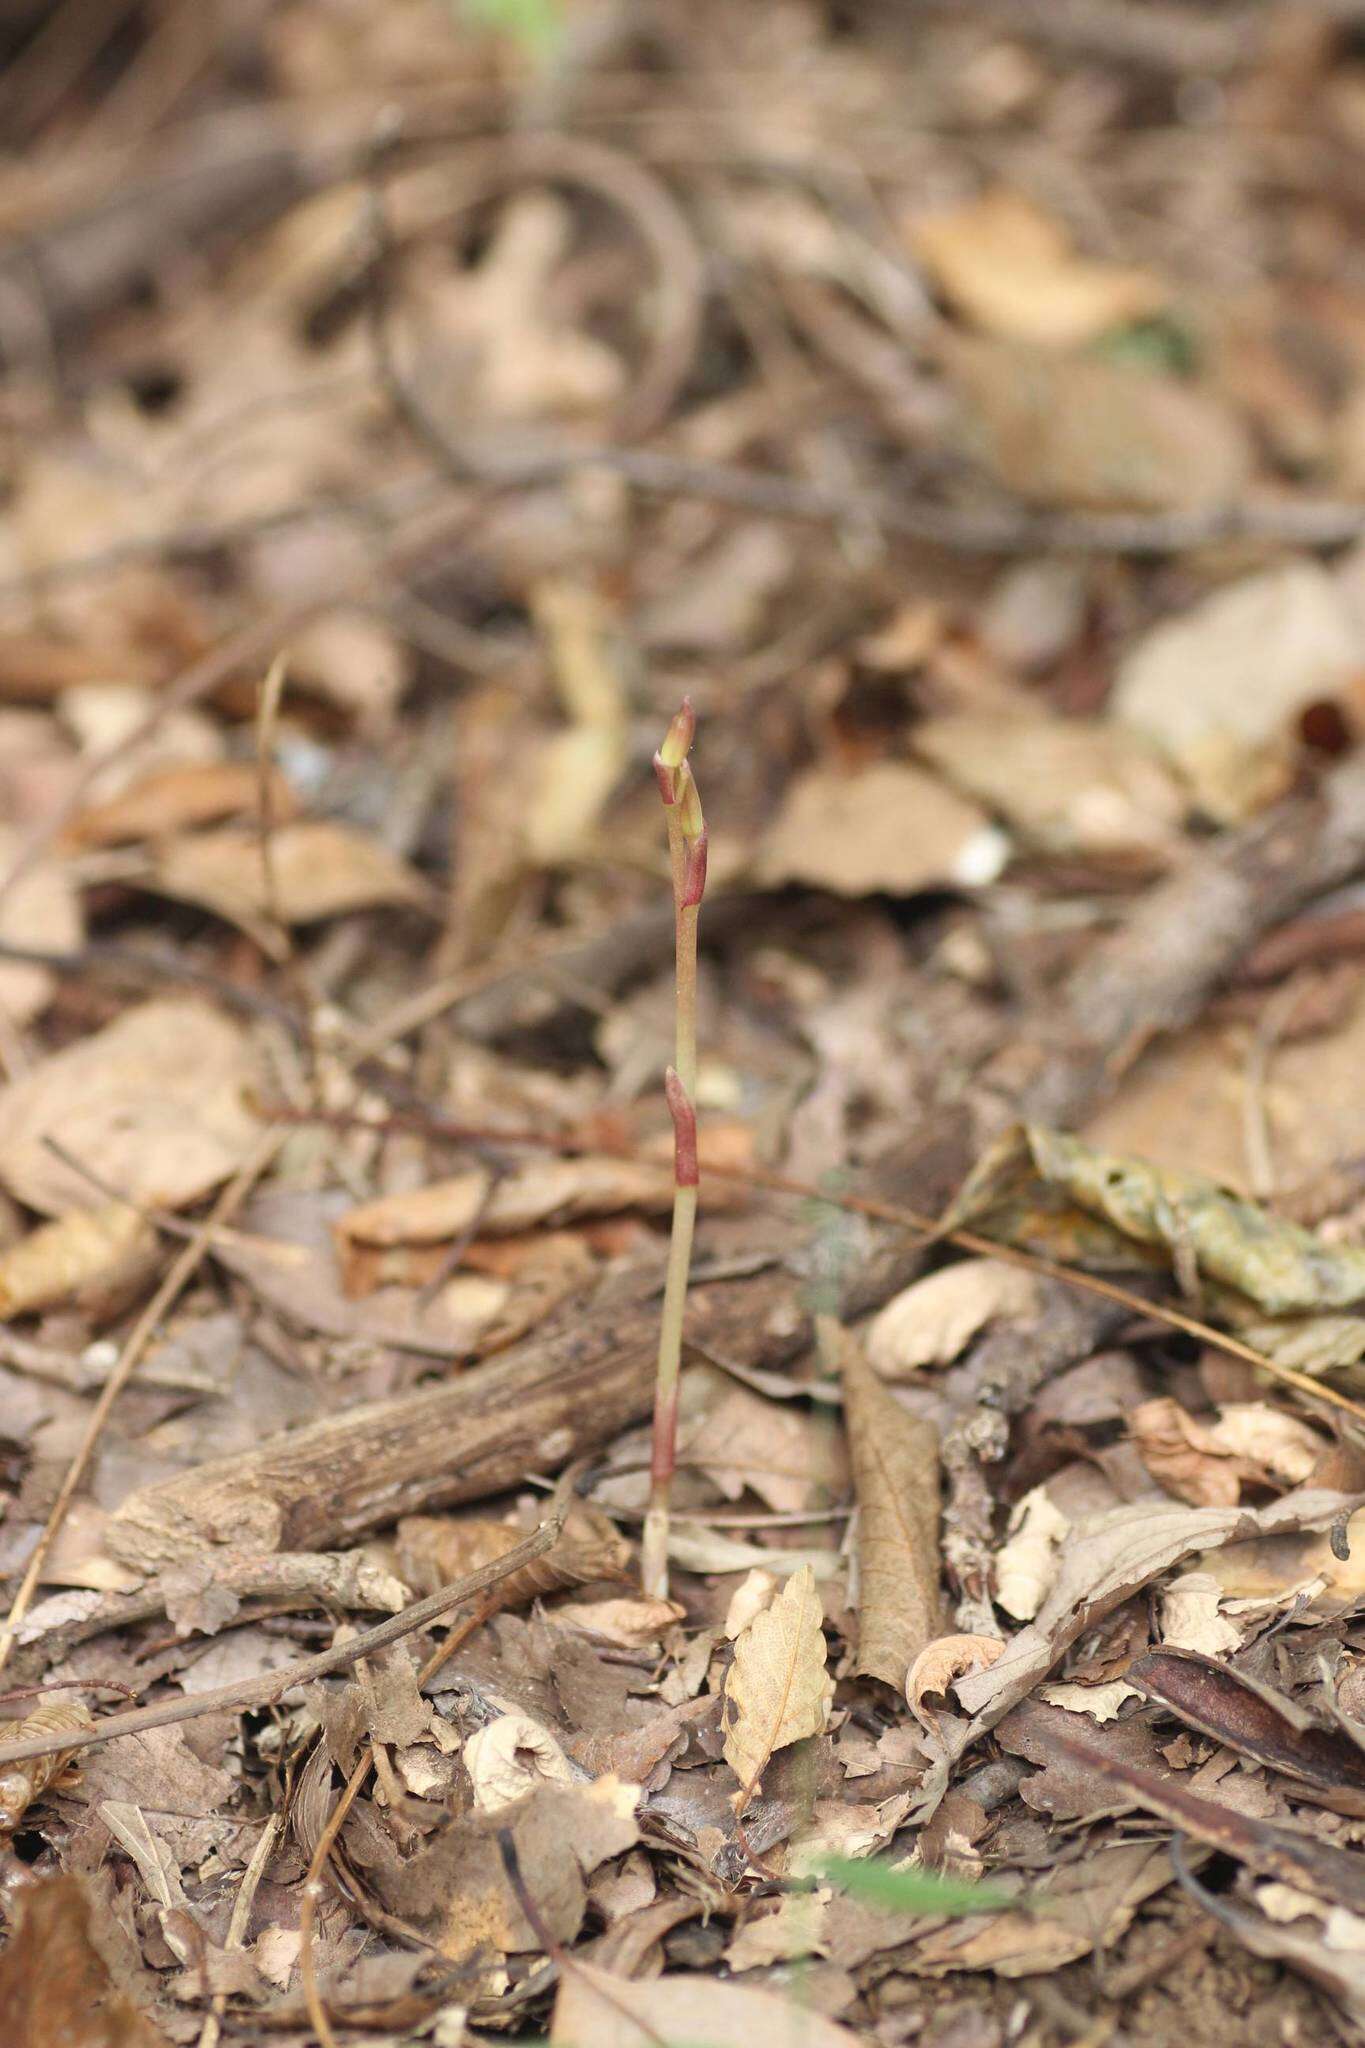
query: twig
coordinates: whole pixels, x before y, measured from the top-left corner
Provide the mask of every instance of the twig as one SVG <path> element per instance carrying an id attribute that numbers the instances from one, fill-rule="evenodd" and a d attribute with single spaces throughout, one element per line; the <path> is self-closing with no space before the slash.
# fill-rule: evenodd
<path id="1" fill-rule="evenodd" d="M 220 1226 L 232 1215 L 283 1142 L 282 1135 L 272 1130 L 258 1143 L 168 1271 L 162 1283 L 131 1330 L 95 1404 L 14 1597 L 0 1636 L 0 1671 L 4 1666 L 14 1645 L 16 1627 L 26 1613 L 53 1544 L 80 1485 L 113 1406 L 130 1379 L 160 1321 L 199 1266 Z"/>
<path id="2" fill-rule="evenodd" d="M 303 1885 L 300 1913 L 300 1975 L 303 1994 L 309 2017 L 323 2048 L 338 2048 L 320 1995 L 314 1967 L 313 1929 L 317 1903 L 321 1895 L 322 1879 L 330 1853 L 348 1813 L 374 1765 L 374 1751 L 371 1746 L 359 1759 L 316 1844 Z"/>
<path id="3" fill-rule="evenodd" d="M 243 1946 L 253 1904 L 282 1826 L 282 1815 L 273 1811 L 267 1818 L 237 1891 L 224 1944 L 224 1951 L 238 1950 Z M 211 2005 L 199 2037 L 198 2048 L 216 2048 L 221 2034 L 221 2024 L 227 2001 L 226 1989 L 213 1993 Z"/>
<path id="4" fill-rule="evenodd" d="M 264 1675 L 147 1707 L 105 1717 L 88 1730 L 70 1730 L 56 1738 L 35 1737 L 0 1745 L 0 1766 L 66 1749 L 74 1750 L 224 1710 L 244 1711 L 275 1703 L 289 1689 L 346 1668 L 433 1622 L 547 1552 L 559 1537 L 563 1518 L 552 1513 L 530 1536 L 509 1551 L 408 1608 L 346 1641 Z"/>

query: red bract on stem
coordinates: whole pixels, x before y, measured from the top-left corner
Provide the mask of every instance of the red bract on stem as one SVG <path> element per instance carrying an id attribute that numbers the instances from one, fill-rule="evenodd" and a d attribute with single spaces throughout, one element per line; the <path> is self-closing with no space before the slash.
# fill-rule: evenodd
<path id="1" fill-rule="evenodd" d="M 675 999 L 675 1062 L 665 1077 L 665 1092 L 674 1127 L 675 1194 L 659 1343 L 651 1464 L 651 1488 L 642 1541 L 642 1585 L 648 1595 L 667 1598 L 669 1514 L 675 1457 L 682 1328 L 697 1204 L 698 1162 L 695 1102 L 697 1079 L 697 921 L 706 879 L 707 833 L 698 790 L 687 759 L 695 732 L 695 715 L 690 699 L 685 699 L 653 761 L 665 810 L 675 911 L 676 994 Z"/>

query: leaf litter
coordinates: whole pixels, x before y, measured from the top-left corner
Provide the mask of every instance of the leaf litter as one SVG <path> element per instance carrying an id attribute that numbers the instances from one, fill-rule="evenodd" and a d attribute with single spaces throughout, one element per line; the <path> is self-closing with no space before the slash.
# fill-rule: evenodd
<path id="1" fill-rule="evenodd" d="M 0 31 L 6 508 L 0 560 L 0 1635 L 0 2037 L 17 2048 L 430 2041 L 921 2043 L 927 2048 L 1328 2039 L 1363 2024 L 1365 1305 L 1360 1107 L 1365 335 L 1344 163 L 1360 143 L 1358 50 L 1344 15 L 1086 10 L 660 8 L 644 26 L 563 6 L 269 10 L 185 45 L 152 8 L 94 46 L 54 0 L 24 0 Z M 710 852 L 695 995 L 699 1193 L 662 1587 L 641 1588 L 652 1382 L 681 1127 L 662 1083 L 676 944 L 649 752 L 686 696 Z"/>

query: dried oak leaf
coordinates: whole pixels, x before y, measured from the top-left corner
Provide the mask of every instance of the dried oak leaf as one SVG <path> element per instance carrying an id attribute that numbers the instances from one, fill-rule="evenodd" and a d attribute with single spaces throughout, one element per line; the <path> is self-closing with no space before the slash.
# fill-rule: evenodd
<path id="1" fill-rule="evenodd" d="M 92 1181 L 56 1155 L 46 1140 L 52 1136 L 65 1151 L 133 1203 L 178 1208 L 201 1198 L 238 1168 L 261 1130 L 243 1101 L 255 1071 L 249 1040 L 238 1026 L 202 1002 L 157 1000 L 131 1008 L 103 1030 L 55 1054 L 0 1092 L 0 1179 L 20 1200 L 42 1213 L 58 1216 L 93 1205 Z"/>
<path id="2" fill-rule="evenodd" d="M 807 1564 L 795 1572 L 769 1607 L 757 1614 L 736 1642 L 733 1664 L 726 1678 L 724 1756 L 738 1778 L 744 1803 L 756 1793 L 764 1770 L 775 1751 L 820 1732 L 827 1726 L 834 1686 L 826 1667 L 826 1646 L 822 1628 L 822 1607 L 813 1571 Z"/>
<path id="3" fill-rule="evenodd" d="M 579 1962 L 562 1973 L 550 2035 L 550 2048 L 658 2048 L 661 2041 L 687 2040 L 688 2048 L 733 2048 L 736 2042 L 762 2043 L 762 2048 L 855 2048 L 856 2036 L 806 2004 L 786 2000 L 774 1994 L 692 1974 L 667 1974 L 646 1982 L 632 1982 Z"/>
<path id="4" fill-rule="evenodd" d="M 838 1328 L 833 1330 L 842 1375 L 845 1425 L 848 1433 L 858 1509 L 859 1623 L 855 1673 L 874 1676 L 899 1691 L 912 1664 L 942 1625 L 940 1523 L 939 1435 L 934 1425 L 906 1411 L 876 1377 L 858 1345 Z"/>

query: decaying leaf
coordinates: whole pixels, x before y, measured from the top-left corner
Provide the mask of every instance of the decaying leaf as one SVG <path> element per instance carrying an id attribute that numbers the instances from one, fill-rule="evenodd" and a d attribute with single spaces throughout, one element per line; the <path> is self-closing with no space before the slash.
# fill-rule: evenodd
<path id="1" fill-rule="evenodd" d="M 523 1539 L 523 1533 L 509 1524 L 481 1516 L 405 1516 L 397 1525 L 395 1551 L 399 1574 L 420 1595 L 429 1594 L 505 1554 Z M 587 1503 L 574 1502 L 560 1540 L 550 1552 L 501 1581 L 498 1590 L 501 1605 L 514 1608 L 570 1585 L 625 1579 L 630 1574 L 631 1545 L 601 1511 Z"/>
<path id="2" fill-rule="evenodd" d="M 744 1579 L 731 1596 L 724 1622 L 724 1635 L 732 1642 L 744 1631 L 758 1614 L 768 1608 L 778 1593 L 780 1581 L 776 1573 L 756 1567 L 749 1570 Z"/>
<path id="3" fill-rule="evenodd" d="M 1245 1483 L 1261 1487 L 1298 1484 L 1309 1476 L 1326 1447 L 1324 1440 L 1300 1420 L 1262 1403 L 1227 1404 L 1214 1424 L 1203 1424 L 1168 1396 L 1141 1403 L 1129 1417 L 1129 1430 L 1151 1475 L 1167 1491 L 1194 1505 L 1235 1505 Z"/>
<path id="4" fill-rule="evenodd" d="M 303 820 L 281 825 L 270 833 L 267 865 L 261 833 L 230 826 L 174 839 L 157 849 L 151 884 L 168 896 L 196 904 L 250 930 L 275 917 L 287 924 L 304 924 L 363 909 L 420 903 L 424 891 L 417 875 L 376 840 L 348 826 L 328 820 Z"/>
<path id="5" fill-rule="evenodd" d="M 1028 844 L 1059 852 L 1112 852 L 1123 849 L 1173 850 L 1187 802 L 1171 770 L 1138 734 L 1099 721 L 1020 715 L 1009 718 L 966 713 L 923 721 L 914 730 L 914 748 L 966 795 L 987 806 Z"/>
<path id="6" fill-rule="evenodd" d="M 584 1963 L 562 1974 L 550 2036 L 551 2048 L 659 2048 L 659 2043 L 686 2040 L 687 2048 L 732 2048 L 743 2040 L 769 2048 L 855 2048 L 856 2036 L 809 2006 L 768 1992 L 689 1974 L 667 1974 L 646 1982 L 628 1981 Z"/>
<path id="7" fill-rule="evenodd" d="M 1086 343 L 1110 328 L 1157 311 L 1167 299 L 1166 287 L 1152 272 L 1089 260 L 1075 251 L 1064 228 L 1021 193 L 997 186 L 963 205 L 921 217 L 909 228 L 914 251 L 946 296 L 984 330 L 1006 339 L 1061 346 Z"/>
<path id="8" fill-rule="evenodd" d="M 60 1776 L 76 1751 L 59 1751 L 50 1755 L 13 1763 L 0 1769 L 0 1838 L 14 1834 L 29 1806 Z M 51 1700 L 40 1705 L 22 1721 L 5 1731 L 13 1739 L 55 1735 L 90 1727 L 91 1713 L 80 1700 Z"/>
<path id="9" fill-rule="evenodd" d="M 956 1696 L 974 1717 L 973 1734 L 992 1725 L 1054 1667 L 1081 1632 L 1167 1568 L 1193 1553 L 1257 1534 L 1328 1527 L 1345 1504 L 1340 1495 L 1302 1491 L 1261 1510 L 1229 1507 L 1190 1508 L 1176 1503 L 1138 1502 L 1099 1513 L 1074 1524 L 1062 1546 L 1059 1575 L 1036 1619 L 1011 1640 L 993 1667 L 955 1680 Z"/>
<path id="10" fill-rule="evenodd" d="M 676 1601 L 639 1597 L 621 1596 L 586 1601 L 582 1600 L 561 1602 L 554 1610 L 556 1626 L 575 1629 L 593 1639 L 622 1649 L 654 1647 L 672 1626 L 685 1618 L 686 1609 Z"/>
<path id="11" fill-rule="evenodd" d="M 1195 1571 L 1179 1575 L 1163 1591 L 1160 1609 L 1162 1640 L 1169 1647 L 1202 1652 L 1211 1655 L 1224 1655 L 1240 1646 L 1242 1633 L 1233 1622 L 1219 1611 L 1223 1592 L 1218 1581 L 1210 1572 Z"/>
<path id="12" fill-rule="evenodd" d="M 1120 1679 L 1092 1685 L 1075 1682 L 1049 1684 L 1040 1688 L 1038 1696 L 1048 1704 L 1072 1713 L 1088 1715 L 1098 1723 L 1103 1724 L 1116 1718 L 1128 1700 L 1139 1696 L 1135 1687 Z"/>
<path id="13" fill-rule="evenodd" d="M 0 1253 L 0 1319 L 7 1319 L 69 1300 L 83 1308 L 92 1300 L 114 1300 L 154 1269 L 160 1244 L 157 1232 L 140 1211 L 123 1202 L 74 1211 L 38 1228 Z"/>
<path id="14" fill-rule="evenodd" d="M 820 1330 L 838 1356 L 844 1393 L 844 1418 L 849 1440 L 858 1510 L 859 1624 L 855 1671 L 877 1677 L 899 1692 L 914 1661 L 941 1629 L 941 1592 L 939 1437 L 936 1427 L 906 1411 L 876 1377 L 857 1342 L 824 1318 Z"/>
<path id="15" fill-rule="evenodd" d="M 947 1698 L 949 1688 L 957 1679 L 970 1672 L 988 1670 L 1003 1654 L 1006 1645 L 1000 1639 L 979 1635 L 959 1634 L 941 1637 L 925 1646 L 911 1665 L 906 1677 L 906 1696 L 911 1709 L 926 1726 L 933 1726 L 933 1716 L 925 1710 L 925 1701 L 933 1697 Z"/>
<path id="16" fill-rule="evenodd" d="M 823 1505 L 838 1494 L 842 1463 L 836 1430 L 826 1418 L 808 1416 L 793 1404 L 770 1399 L 706 1367 L 693 1367 L 685 1376 L 684 1403 L 696 1400 L 701 1412 L 681 1423 L 678 1455 L 707 1476 L 726 1499 L 735 1500 L 750 1489 L 776 1512 L 792 1512 Z"/>
<path id="17" fill-rule="evenodd" d="M 117 2048 L 166 2048 L 165 2038 L 114 1985 L 91 1937 L 91 1905 L 85 1889 L 75 1875 L 60 1875 L 21 1890 L 16 1925 L 0 1961 L 0 2039 L 10 2048 Z"/>
<path id="18" fill-rule="evenodd" d="M 745 1804 L 758 1791 L 762 1774 L 774 1752 L 825 1729 L 833 1696 L 833 1682 L 827 1671 L 821 1604 L 813 1572 L 807 1565 L 795 1572 L 769 1607 L 757 1614 L 736 1642 L 733 1663 L 726 1678 L 724 1755 L 738 1779 Z"/>
<path id="19" fill-rule="evenodd" d="M 1018 1267 L 987 1258 L 963 1259 L 928 1275 L 896 1294 L 872 1320 L 866 1335 L 867 1357 L 877 1373 L 891 1381 L 925 1367 L 950 1364 L 983 1329 L 998 1319 L 1033 1313 L 1037 1305 L 1037 1286 L 1032 1276 Z"/>
<path id="20" fill-rule="evenodd" d="M 795 778 L 760 848 L 756 863 L 758 880 L 770 886 L 801 881 L 850 897 L 881 891 L 904 896 L 935 886 L 984 884 L 1000 874 L 1008 851 L 1004 837 L 977 808 L 910 763 L 886 761 L 851 773 L 816 767 Z"/>
<path id="21" fill-rule="evenodd" d="M 1022 1498 L 1011 1513 L 1008 1540 L 997 1554 L 995 1599 L 1008 1615 L 1019 1621 L 1032 1620 L 1050 1590 L 1058 1572 L 1058 1547 L 1070 1529 L 1070 1519 L 1057 1508 L 1045 1486 L 1038 1486 Z"/>
<path id="22" fill-rule="evenodd" d="M 92 1182 L 53 1152 L 47 1137 L 131 1202 L 176 1208 L 199 1199 L 240 1166 L 260 1128 L 244 1104 L 255 1071 L 249 1043 L 241 1028 L 203 1003 L 158 1000 L 129 1009 L 105 1029 L 57 1053 L 0 1092 L 0 1180 L 28 1206 L 55 1217 L 92 1205 Z"/>
<path id="23" fill-rule="evenodd" d="M 1365 1250 L 1337 1244 L 1242 1199 L 1205 1177 L 1141 1160 L 1096 1151 L 1070 1135 L 1032 1124 L 1023 1126 L 972 1177 L 954 1207 L 953 1218 L 988 1213 L 1007 1190 L 1016 1195 L 1022 1169 L 1138 1246 L 1163 1248 L 1179 1267 L 1238 1290 L 1271 1316 L 1346 1308 L 1365 1299 Z"/>
<path id="24" fill-rule="evenodd" d="M 574 1775 L 568 1759 L 551 1732 L 526 1713 L 514 1711 L 503 1714 L 477 1731 L 465 1744 L 462 1757 L 470 1778 L 476 1809 L 490 1813 L 516 1802 L 539 1782 L 572 1783 Z"/>

